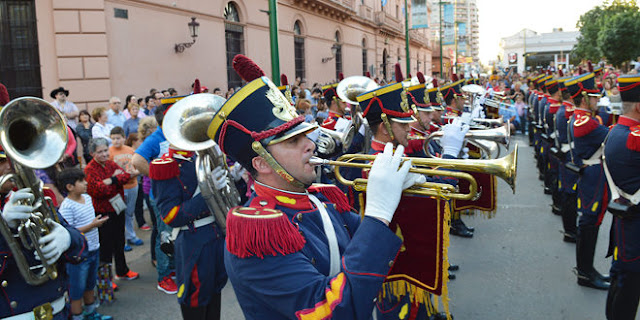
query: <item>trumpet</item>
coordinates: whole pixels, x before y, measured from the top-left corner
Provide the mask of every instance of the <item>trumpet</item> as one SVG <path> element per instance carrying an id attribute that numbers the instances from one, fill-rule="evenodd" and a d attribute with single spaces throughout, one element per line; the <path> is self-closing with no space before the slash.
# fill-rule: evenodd
<path id="1" fill-rule="evenodd" d="M 346 152 L 350 147 L 353 141 L 355 133 L 355 129 L 353 125 L 348 126 L 344 132 L 339 132 L 325 128 L 319 127 L 321 134 L 316 143 L 317 148 L 319 153 L 326 154 L 332 154 L 335 150 L 337 140 L 342 146 L 343 152 Z"/>
<path id="2" fill-rule="evenodd" d="M 411 160 L 413 167 L 408 171 L 416 173 L 433 176 L 446 176 L 470 181 L 469 193 L 459 193 L 456 188 L 448 184 L 427 182 L 404 190 L 402 193 L 462 200 L 475 200 L 480 196 L 476 181 L 468 172 L 484 173 L 497 176 L 507 183 L 515 194 L 517 170 L 517 145 L 509 155 L 498 159 L 488 160 L 469 160 L 426 158 L 416 158 L 404 157 L 402 161 Z M 366 190 L 367 179 L 360 178 L 349 181 L 340 174 L 339 167 L 348 167 L 369 169 L 373 166 L 369 163 L 375 159 L 376 155 L 348 154 L 340 157 L 334 161 L 312 157 L 308 162 L 313 165 L 333 165 L 336 178 L 340 183 L 352 187 L 357 191 L 362 191 Z M 452 169 L 461 171 L 450 171 L 441 169 Z M 353 161 L 363 161 L 358 163 Z"/>
<path id="3" fill-rule="evenodd" d="M 379 85 L 375 83 L 375 81 L 367 77 L 361 76 L 352 76 L 344 79 L 340 81 L 336 89 L 336 93 L 341 100 L 350 104 L 358 105 L 356 97 L 361 94 L 367 92 L 377 89 Z"/>
<path id="4" fill-rule="evenodd" d="M 492 129 L 488 129 L 470 130 L 465 136 L 468 142 L 475 146 L 479 147 L 489 158 L 497 151 L 499 157 L 499 148 L 497 144 L 503 144 L 508 150 L 510 139 L 510 126 L 503 126 Z M 443 131 L 437 131 L 430 134 L 426 139 L 423 147 L 426 154 L 431 157 L 435 156 L 430 153 L 428 147 L 430 142 L 435 139 L 439 139 L 444 135 Z"/>

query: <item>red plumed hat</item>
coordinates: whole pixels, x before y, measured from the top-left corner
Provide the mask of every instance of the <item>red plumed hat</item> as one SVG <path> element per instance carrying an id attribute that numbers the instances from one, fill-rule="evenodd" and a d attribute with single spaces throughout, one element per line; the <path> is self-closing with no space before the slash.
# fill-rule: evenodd
<path id="1" fill-rule="evenodd" d="M 396 63 L 395 66 L 395 81 L 398 82 L 402 82 L 404 79 L 401 69 L 401 67 L 399 63 Z"/>
<path id="2" fill-rule="evenodd" d="M 289 85 L 287 76 L 285 74 L 281 74 L 280 79 L 280 83 L 281 81 L 280 85 L 284 86 Z"/>
<path id="3" fill-rule="evenodd" d="M 424 84 L 426 81 L 426 80 L 422 72 L 417 72 L 417 78 L 420 84 Z"/>
<path id="4" fill-rule="evenodd" d="M 265 76 L 264 71 L 253 61 L 247 57 L 241 54 L 237 54 L 232 61 L 232 65 L 237 74 L 246 82 L 250 82 L 260 77 Z"/>
<path id="5" fill-rule="evenodd" d="M 10 101 L 10 97 L 9 96 L 8 91 L 5 86 L 1 83 L 0 84 L 0 106 L 4 106 L 5 105 Z"/>
<path id="6" fill-rule="evenodd" d="M 435 78 L 433 78 L 432 83 L 434 88 L 438 88 L 438 80 Z"/>

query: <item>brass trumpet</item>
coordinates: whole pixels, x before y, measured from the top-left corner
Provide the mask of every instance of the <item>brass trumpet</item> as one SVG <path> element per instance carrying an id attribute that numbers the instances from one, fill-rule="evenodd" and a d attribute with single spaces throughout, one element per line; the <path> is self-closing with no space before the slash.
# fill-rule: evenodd
<path id="1" fill-rule="evenodd" d="M 326 138 L 321 135 L 316 143 L 319 152 L 325 154 L 330 154 L 334 152 L 336 145 L 335 140 L 341 143 L 343 152 L 346 152 L 350 147 L 354 137 L 356 131 L 353 125 L 351 125 L 343 132 L 339 132 L 321 127 L 319 127 L 321 134 L 326 135 Z"/>
<path id="2" fill-rule="evenodd" d="M 499 149 L 497 144 L 503 144 L 507 149 L 509 148 L 510 128 L 509 126 L 503 126 L 498 128 L 488 129 L 469 130 L 465 136 L 465 139 L 470 143 L 478 147 L 483 150 L 487 157 L 491 157 L 497 149 L 499 154 Z M 429 143 L 434 139 L 440 139 L 444 133 L 443 131 L 437 131 L 430 134 L 425 140 L 424 146 L 423 146 L 425 154 L 431 157 L 435 156 L 429 152 Z"/>
<path id="3" fill-rule="evenodd" d="M 468 160 L 429 158 L 412 158 L 406 157 L 402 160 L 411 160 L 414 167 L 410 169 L 410 172 L 433 176 L 446 176 L 466 180 L 470 182 L 469 192 L 465 194 L 458 193 L 458 190 L 449 184 L 445 184 L 429 182 L 406 189 L 402 193 L 462 200 L 473 200 L 480 196 L 476 180 L 468 172 L 484 173 L 497 176 L 504 180 L 512 189 L 515 195 L 515 184 L 517 172 L 517 144 L 513 151 L 507 156 L 492 160 Z M 309 162 L 313 165 L 333 165 L 336 178 L 341 184 L 352 186 L 358 191 L 366 190 L 367 179 L 358 178 L 352 181 L 344 178 L 339 171 L 339 167 L 372 168 L 370 162 L 375 160 L 376 155 L 348 154 L 340 157 L 335 161 L 328 160 L 312 157 Z M 461 171 L 450 171 L 441 169 L 452 169 Z M 353 161 L 363 161 L 358 163 Z"/>

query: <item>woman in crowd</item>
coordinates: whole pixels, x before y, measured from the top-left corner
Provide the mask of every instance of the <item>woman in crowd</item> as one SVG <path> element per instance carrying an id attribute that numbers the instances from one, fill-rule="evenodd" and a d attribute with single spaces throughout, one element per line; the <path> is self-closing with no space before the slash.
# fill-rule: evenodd
<path id="1" fill-rule="evenodd" d="M 110 146 L 111 140 L 110 135 L 112 128 L 113 130 L 113 125 L 107 123 L 108 119 L 107 109 L 104 107 L 98 107 L 92 111 L 92 117 L 95 122 L 92 129 L 92 139 L 101 138 L 105 138 L 108 142 Z"/>
<path id="2" fill-rule="evenodd" d="M 90 156 L 88 145 L 92 137 L 92 132 L 93 124 L 91 120 L 91 116 L 87 110 L 81 110 L 79 114 L 79 123 L 76 127 L 76 132 L 80 138 L 82 143 L 83 156 L 84 160 L 82 163 L 83 167 L 91 161 L 91 154 Z"/>
<path id="3" fill-rule="evenodd" d="M 136 96 L 132 95 L 128 95 L 125 102 L 125 108 L 124 106 L 123 114 L 125 115 L 126 119 L 130 119 L 132 117 L 132 113 L 131 109 L 132 105 L 137 104 L 138 106 L 137 118 L 142 118 L 146 116 L 146 115 L 137 102 L 140 99 L 136 99 Z"/>
<path id="4" fill-rule="evenodd" d="M 141 111 L 140 110 L 139 106 L 135 103 L 132 104 L 130 104 L 128 110 L 132 111 L 131 112 L 131 113 L 128 118 L 129 119 L 125 121 L 123 129 L 125 133 L 125 137 L 129 137 L 130 134 L 135 133 L 137 132 L 140 118 L 144 118 L 139 116 Z M 142 113 L 145 117 L 144 112 L 142 112 Z"/>

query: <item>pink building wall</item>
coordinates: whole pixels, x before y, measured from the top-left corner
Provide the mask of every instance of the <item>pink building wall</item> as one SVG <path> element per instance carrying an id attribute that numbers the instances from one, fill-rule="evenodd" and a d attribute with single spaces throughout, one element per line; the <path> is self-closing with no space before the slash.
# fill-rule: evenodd
<path id="1" fill-rule="evenodd" d="M 124 97 L 130 93 L 140 97 L 147 96 L 150 88 L 165 89 L 173 86 L 181 94 L 187 94 L 194 79 L 199 78 L 202 84 L 210 88 L 219 87 L 226 91 L 227 82 L 224 9 L 229 1 L 181 0 L 37 0 L 36 4 L 43 96 L 48 98 L 51 90 L 61 85 L 71 91 L 70 98 L 82 109 L 105 105 L 110 96 Z M 362 40 L 365 39 L 368 65 L 375 68 L 374 76 L 381 76 L 382 53 L 385 47 L 390 56 L 387 68 L 389 79 L 398 58 L 405 73 L 404 27 L 401 19 L 395 20 L 395 6 L 405 1 L 392 0 L 382 9 L 379 1 L 329 0 L 279 0 L 278 6 L 280 69 L 293 82 L 295 74 L 293 25 L 299 20 L 302 26 L 302 35 L 305 39 L 305 71 L 308 84 L 329 82 L 335 79 L 335 59 L 322 64 L 322 58 L 330 57 L 336 31 L 340 31 L 343 61 L 344 76 L 362 75 Z M 268 10 L 268 2 L 263 0 L 236 0 L 241 24 L 244 29 L 244 53 L 261 66 L 267 75 L 271 77 L 268 20 L 268 15 L 260 10 Z M 431 55 L 426 30 L 416 30 L 426 38 L 410 42 L 411 72 L 415 76 L 420 60 L 420 71 L 429 76 L 431 72 Z M 199 35 L 195 44 L 181 53 L 174 52 L 174 44 L 191 41 L 187 24 L 193 15 L 200 24 Z M 113 13 L 115 8 L 128 10 L 128 19 L 116 18 Z M 375 17 L 383 12 L 386 14 L 383 26 Z"/>

